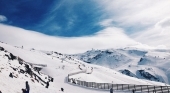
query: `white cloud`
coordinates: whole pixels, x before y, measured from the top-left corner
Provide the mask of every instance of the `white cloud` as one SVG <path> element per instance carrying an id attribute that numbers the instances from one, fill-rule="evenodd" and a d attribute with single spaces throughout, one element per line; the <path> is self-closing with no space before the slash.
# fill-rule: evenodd
<path id="1" fill-rule="evenodd" d="M 68 37 L 70 38 L 62 37 L 55 37 L 49 36 L 32 31 L 25 30 L 20 28 L 0 24 L 0 41 L 6 42 L 12 45 L 21 46 L 32 48 L 32 47 L 37 49 L 46 50 L 52 50 L 64 53 L 75 53 L 84 52 L 88 50 L 93 48 L 97 49 L 116 48 L 124 47 L 134 45 L 138 43 L 128 37 L 124 32 L 122 29 L 113 27 L 112 28 L 108 28 L 101 31 L 92 36 L 78 37 Z"/>
<path id="2" fill-rule="evenodd" d="M 170 25 L 168 25 L 169 23 L 169 18 L 166 18 L 156 23 L 155 26 L 153 26 L 149 28 L 146 30 L 135 33 L 130 36 L 135 39 L 135 40 L 140 42 L 146 44 L 157 47 L 158 48 L 170 48 L 170 42 L 169 44 L 170 38 Z"/>
<path id="3" fill-rule="evenodd" d="M 113 20 L 114 19 L 106 19 L 104 20 L 100 22 L 99 21 L 99 25 L 103 26 L 104 27 L 108 27 L 113 26 L 113 22 L 112 24 Z"/>
<path id="4" fill-rule="evenodd" d="M 157 27 L 161 27 L 162 28 L 166 27 L 170 27 L 170 17 L 166 17 L 168 18 L 165 18 L 156 24 Z"/>
<path id="5" fill-rule="evenodd" d="M 162 49 L 166 49 L 168 48 L 164 45 L 159 45 L 155 48 Z"/>
<path id="6" fill-rule="evenodd" d="M 127 33 L 129 33 L 126 29 L 128 27 L 132 28 L 131 29 L 135 28 L 139 28 L 139 29 L 131 32 L 130 31 L 129 38 L 130 37 L 136 41 L 145 44 L 159 48 L 170 48 L 170 43 L 169 45 L 170 37 L 170 10 L 169 12 L 170 6 L 170 1 L 168 0 L 128 0 L 124 1 L 120 0 L 96 0 L 98 3 L 103 9 L 105 16 L 107 15 L 106 19 L 102 20 L 101 21 L 99 24 L 107 28 L 108 27 L 112 27 L 116 22 L 116 26 L 124 28 L 126 32 Z M 140 30 L 140 27 L 141 28 L 145 30 Z"/>
<path id="7" fill-rule="evenodd" d="M 0 22 L 4 22 L 8 20 L 7 19 L 5 16 L 1 15 L 0 16 Z"/>
<path id="8" fill-rule="evenodd" d="M 20 28 L 12 27 L 13 26 L 0 25 L 0 40 L 15 45 L 22 45 L 30 47 L 33 47 L 38 49 L 53 50 L 64 53 L 74 53 L 83 52 L 90 49 L 94 48 L 99 49 L 112 48 L 116 48 L 129 46 L 148 47 L 150 47 L 148 45 L 157 47 L 158 48 L 170 48 L 170 43 L 169 45 L 170 37 L 170 16 L 169 18 L 170 13 L 169 8 L 170 10 L 170 1 L 168 0 L 136 0 L 138 1 L 130 0 L 123 1 L 119 0 L 95 0 L 100 6 L 102 10 L 100 11 L 104 11 L 103 15 L 102 15 L 105 19 L 100 21 L 99 23 L 100 25 L 105 27 L 105 29 L 91 36 L 79 37 L 66 38 L 62 37 L 53 37 L 42 34 L 36 32 L 25 30 Z M 133 34 L 129 36 L 125 35 L 124 29 L 114 27 L 114 23 L 116 23 L 116 26 L 125 27 L 125 28 L 130 26 L 131 27 L 148 27 L 145 29 L 146 30 L 133 32 Z M 59 7 L 54 8 L 54 10 L 56 10 L 66 2 L 64 1 L 60 3 Z M 70 25 L 72 24 L 74 20 L 70 20 Z M 54 18 L 50 18 L 48 21 L 52 20 Z M 60 27 L 55 28 L 60 30 Z M 56 14 L 53 10 L 52 13 Z"/>
<path id="9" fill-rule="evenodd" d="M 120 0 L 96 0 L 99 4 L 100 5 L 104 8 L 103 11 L 108 15 L 110 19 L 113 19 L 113 21 L 118 22 L 119 25 L 124 26 L 129 26 L 138 25 L 138 26 L 142 25 L 144 26 L 153 25 L 160 20 L 170 15 L 170 10 L 169 12 L 170 6 L 170 1 L 168 0 L 134 0 L 128 0 L 124 1 Z M 107 17 L 106 21 L 108 19 Z"/>

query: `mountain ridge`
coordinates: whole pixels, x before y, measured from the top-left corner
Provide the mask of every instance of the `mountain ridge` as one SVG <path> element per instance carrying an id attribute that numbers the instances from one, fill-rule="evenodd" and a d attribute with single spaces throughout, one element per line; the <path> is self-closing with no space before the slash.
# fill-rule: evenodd
<path id="1" fill-rule="evenodd" d="M 161 49 L 152 49 L 154 50 L 148 49 L 142 49 L 132 48 L 126 47 L 128 48 L 118 49 L 114 49 L 96 50 L 91 50 L 84 53 L 77 54 L 73 55 L 71 55 L 72 57 L 83 61 L 91 64 L 95 64 L 100 65 L 114 69 L 120 72 L 130 76 L 136 76 L 136 78 L 146 79 L 151 80 L 151 79 L 150 78 L 154 78 L 156 79 L 152 79 L 153 80 L 160 82 L 165 82 L 169 84 L 170 79 L 168 70 L 170 65 L 170 54 L 169 50 Z M 157 70 L 155 71 L 162 72 L 160 73 L 153 73 L 147 69 L 144 68 L 149 68 L 150 70 L 154 68 Z M 134 71 L 130 72 L 132 71 L 130 70 L 136 70 Z M 130 75 L 130 73 L 132 74 L 134 75 Z M 138 68 L 133 68 L 136 67 Z M 147 67 L 144 67 L 145 66 Z M 159 75 L 160 74 L 162 75 Z"/>

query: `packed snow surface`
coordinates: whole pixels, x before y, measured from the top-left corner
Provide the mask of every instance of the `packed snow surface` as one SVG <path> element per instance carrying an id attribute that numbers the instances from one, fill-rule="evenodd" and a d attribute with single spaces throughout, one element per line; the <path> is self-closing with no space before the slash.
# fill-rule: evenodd
<path id="1" fill-rule="evenodd" d="M 30 93 L 63 93 L 59 90 L 64 87 L 64 93 L 107 93 L 110 91 L 86 88 L 67 83 L 67 78 L 68 74 L 73 73 L 79 72 L 80 71 L 84 71 L 84 73 L 81 73 L 70 76 L 72 78 L 79 80 L 90 82 L 104 83 L 123 84 L 127 84 L 148 85 L 165 85 L 165 83 L 157 82 L 144 79 L 139 79 L 125 75 L 115 70 L 101 66 L 93 64 L 89 64 L 80 60 L 76 59 L 73 58 L 66 55 L 54 52 L 41 51 L 39 50 L 25 48 L 13 46 L 4 43 L 0 43 L 0 46 L 4 48 L 8 52 L 2 51 L 0 51 L 0 90 L 4 93 L 22 93 L 20 89 L 25 88 L 25 81 L 28 81 L 30 86 Z M 54 78 L 54 81 L 49 83 L 49 88 L 44 88 L 46 87 L 37 82 L 33 82 L 31 77 L 29 76 L 24 76 L 27 74 L 20 74 L 16 71 L 15 71 L 10 67 L 18 67 L 19 69 L 23 68 L 24 70 L 24 67 L 18 63 L 18 60 L 9 60 L 5 54 L 8 54 L 11 53 L 16 56 L 23 59 L 26 63 L 30 64 L 34 64 L 32 65 L 38 67 L 40 66 L 43 69 L 39 72 L 43 75 L 39 76 L 45 80 L 45 76 L 49 75 L 50 77 Z M 18 78 L 10 78 L 9 75 L 10 72 L 13 72 L 14 74 L 18 74 Z M 164 73 L 160 70 L 154 67 L 155 71 L 160 71 L 157 73 Z M 125 93 L 122 91 L 116 91 L 113 93 Z M 124 60 L 129 62 L 130 61 L 127 56 Z M 130 68 L 136 70 L 138 67 L 133 66 L 135 67 Z M 167 57 L 166 56 L 166 55 L 162 55 L 161 58 Z M 122 68 L 118 68 L 116 69 L 121 69 L 125 67 L 122 66 Z M 165 65 L 163 62 L 161 65 Z M 124 57 L 127 55 L 123 55 Z M 168 78 L 167 81 L 165 82 L 168 82 Z M 147 67 L 142 67 L 145 68 Z"/>

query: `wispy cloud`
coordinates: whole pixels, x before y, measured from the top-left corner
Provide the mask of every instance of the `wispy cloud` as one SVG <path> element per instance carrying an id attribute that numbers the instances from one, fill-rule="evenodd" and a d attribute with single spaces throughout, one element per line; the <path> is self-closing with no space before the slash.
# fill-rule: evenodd
<path id="1" fill-rule="evenodd" d="M 170 6 L 170 1 L 168 0 L 136 0 L 138 1 L 130 0 L 123 1 L 119 0 L 96 0 L 97 3 L 103 8 L 102 12 L 103 11 L 105 15 L 105 19 L 98 23 L 101 25 L 105 27 L 106 28 L 115 26 L 123 29 L 127 34 L 130 37 L 136 41 L 145 44 L 159 48 L 170 48 L 170 44 L 168 43 L 170 39 L 170 31 L 169 33 L 170 27 L 170 10 L 169 12 Z"/>
<path id="2" fill-rule="evenodd" d="M 170 15 L 170 10 L 169 12 L 170 6 L 170 1 L 168 0 L 161 0 L 163 1 L 157 0 L 136 0 L 138 1 L 130 0 L 123 1 L 119 0 L 98 0 L 97 2 L 104 8 L 103 11 L 107 14 L 110 19 L 114 19 L 112 20 L 116 22 L 121 26 L 144 26 L 153 25 L 160 20 Z"/>
<path id="3" fill-rule="evenodd" d="M 25 30 L 20 28 L 0 24 L 0 40 L 7 43 L 18 46 L 22 46 L 22 45 L 26 47 L 39 49 L 46 50 L 51 50 L 60 52 L 65 53 L 77 53 L 84 52 L 88 50 L 93 48 L 98 49 L 114 48 L 118 48 L 123 47 L 130 46 L 138 44 L 138 42 L 136 42 L 125 35 L 122 29 L 118 28 L 113 28 L 115 27 L 105 29 L 99 32 L 94 35 L 81 37 L 72 37 L 68 38 L 62 37 L 55 37 L 49 36 L 32 31 Z"/>
<path id="4" fill-rule="evenodd" d="M 83 36 L 93 34 L 99 31 L 100 29 L 101 31 L 100 26 L 98 23 L 102 13 L 104 12 L 100 12 L 100 9 L 98 9 L 98 5 L 94 2 L 94 0 L 89 1 L 79 0 L 76 1 L 72 0 L 61 0 L 63 1 L 58 1 L 54 2 L 54 3 L 49 10 L 44 16 L 38 27 L 36 27 L 35 31 L 37 30 L 41 31 L 41 30 L 46 33 L 52 32 L 54 34 L 52 35 L 64 36 L 70 37 L 71 36 Z M 49 34 L 51 35 L 53 34 Z"/>
<path id="5" fill-rule="evenodd" d="M 114 20 L 112 19 L 106 19 L 104 20 L 100 22 L 99 21 L 99 25 L 103 26 L 104 27 L 108 27 L 115 26 L 113 24 Z"/>
<path id="6" fill-rule="evenodd" d="M 35 47 L 40 48 L 43 46 L 49 49 L 52 49 L 63 52 L 69 51 L 69 53 L 82 51 L 87 50 L 93 48 L 111 48 L 127 46 L 136 44 L 141 45 L 139 42 L 153 46 L 158 46 L 158 48 L 168 47 L 169 49 L 170 45 L 166 42 L 169 42 L 170 32 L 169 34 L 170 16 L 170 0 L 142 0 L 138 1 L 130 0 L 123 1 L 121 0 L 92 0 L 88 1 L 80 0 L 75 1 L 73 0 L 63 0 L 61 1 L 54 1 L 52 5 L 49 1 L 48 7 L 44 8 L 46 10 L 45 14 L 40 8 L 37 9 L 37 11 L 41 10 L 41 16 L 37 22 L 31 21 L 36 26 L 29 25 L 30 23 L 28 21 L 28 28 L 44 33 L 51 35 L 55 35 L 62 36 L 72 37 L 72 38 L 56 37 L 52 37 L 37 33 L 38 38 L 30 33 L 29 34 L 29 30 L 25 30 L 20 28 L 10 27 L 12 26 L 1 25 L 1 29 L 0 34 L 1 35 L 0 39 L 15 44 L 20 44 L 27 45 L 31 47 Z M 20 32 L 27 36 L 30 36 L 34 38 L 28 39 L 24 37 L 20 34 L 13 34 L 16 33 L 20 33 Z M 24 17 L 30 17 L 29 15 L 25 14 L 23 18 L 30 20 Z M 22 6 L 20 10 L 25 9 L 25 6 Z M 47 42 L 50 46 L 43 44 Z M 24 38 L 22 41 L 18 39 L 20 38 Z M 6 39 L 5 35 L 10 37 Z M 24 40 L 29 43 L 23 43 Z M 38 12 L 34 14 L 37 15 L 35 18 L 40 15 L 35 14 Z M 22 24 L 22 21 L 20 21 L 19 24 Z M 18 41 L 13 42 L 13 40 L 18 40 Z M 34 18 L 32 15 L 30 19 Z M 79 36 L 77 37 L 73 37 L 71 36 Z M 29 3 L 32 5 L 32 2 Z"/>
<path id="7" fill-rule="evenodd" d="M 169 29 L 170 25 L 170 16 L 166 18 L 165 18 L 159 22 L 158 23 L 157 22 L 155 26 L 158 27 L 164 28 L 168 27 Z"/>
<path id="8" fill-rule="evenodd" d="M 0 16 L 0 22 L 4 22 L 8 20 L 7 19 L 5 16 L 1 15 Z"/>
<path id="9" fill-rule="evenodd" d="M 162 20 L 161 20 L 155 24 L 155 25 L 151 27 L 146 30 L 135 33 L 130 36 L 137 41 L 141 41 L 139 42 L 143 43 L 153 46 L 157 46 L 157 48 L 170 48 L 170 42 L 169 44 L 170 38 L 170 21 L 169 17 L 167 18 L 166 18 Z"/>

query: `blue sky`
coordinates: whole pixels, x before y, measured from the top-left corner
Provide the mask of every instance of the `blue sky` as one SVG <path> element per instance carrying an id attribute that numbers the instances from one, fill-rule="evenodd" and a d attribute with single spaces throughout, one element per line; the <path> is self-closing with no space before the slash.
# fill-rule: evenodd
<path id="1" fill-rule="evenodd" d="M 40 0 L 12 0 L 1 0 L 0 7 L 0 15 L 4 15 L 8 20 L 3 23 L 10 25 L 19 27 L 30 30 L 36 31 L 50 35 L 65 36 L 67 37 L 78 36 L 90 35 L 101 30 L 103 28 L 97 23 L 102 20 L 103 15 L 105 15 L 102 11 L 101 7 L 98 7 L 95 1 L 91 0 Z"/>
<path id="2" fill-rule="evenodd" d="M 168 17 L 166 16 L 161 16 L 167 14 L 167 12 L 163 12 L 161 13 L 162 10 L 167 11 L 169 11 L 164 9 L 169 5 L 169 1 L 168 0 L 164 0 L 160 2 L 157 2 L 160 0 L 156 0 L 155 2 L 145 0 L 143 1 L 136 1 L 130 0 L 126 1 L 114 0 L 62 0 L 17 0 L 0 0 L 0 15 L 1 15 L 5 16 L 8 20 L 4 22 L 5 24 L 15 26 L 29 30 L 37 31 L 48 35 L 56 36 L 73 37 L 77 37 L 91 35 L 95 34 L 95 33 L 108 27 L 108 25 L 111 26 L 118 27 L 124 29 L 125 33 L 129 35 L 134 33 L 138 31 L 139 32 L 148 28 L 154 25 L 165 17 Z M 109 22 L 104 25 L 102 24 L 109 19 Z"/>
<path id="3" fill-rule="evenodd" d="M 55 36 L 74 37 L 78 37 L 83 36 L 92 35 L 97 32 L 106 28 L 99 23 L 103 21 L 115 17 L 120 15 L 117 11 L 125 11 L 118 8 L 117 10 L 112 9 L 108 12 L 106 8 L 107 5 L 103 5 L 101 4 L 102 0 L 50 0 L 20 0 L 15 1 L 11 0 L 1 0 L 0 7 L 0 15 L 1 15 L 5 16 L 8 20 L 3 23 L 10 25 L 20 27 L 29 30 L 37 31 L 45 34 Z M 119 27 L 125 29 L 127 34 L 130 34 L 137 30 L 145 29 L 145 25 L 140 25 L 140 22 L 138 26 L 130 25 L 121 25 L 121 22 L 116 20 L 112 20 L 111 24 L 114 26 Z M 110 2 L 109 0 L 106 4 L 107 4 L 111 3 Z"/>
<path id="4" fill-rule="evenodd" d="M 25 41 L 27 46 L 36 47 L 31 45 L 39 45 L 39 47 L 43 46 L 52 49 L 59 49 L 56 51 L 65 50 L 69 48 L 64 46 L 69 46 L 71 51 L 77 51 L 77 49 L 84 50 L 95 48 L 101 49 L 108 48 L 114 48 L 132 46 L 143 46 L 159 48 L 170 48 L 170 10 L 170 0 L 125 0 L 127 1 L 121 0 L 35 0 L 0 0 L 0 40 L 12 43 L 22 45 Z M 49 38 L 45 38 L 41 37 L 43 35 L 37 35 L 28 34 L 31 36 L 27 36 L 28 32 L 39 32 L 46 35 L 50 36 Z M 22 39 L 26 37 L 31 37 L 32 42 L 28 39 Z M 55 36 L 54 40 L 48 39 Z M 17 33 L 25 33 L 23 36 Z M 48 46 L 47 43 L 51 41 L 53 41 Z M 52 44 L 55 47 L 51 48 Z M 55 45 L 53 44 L 55 41 Z M 72 44 L 72 46 L 68 45 Z"/>

